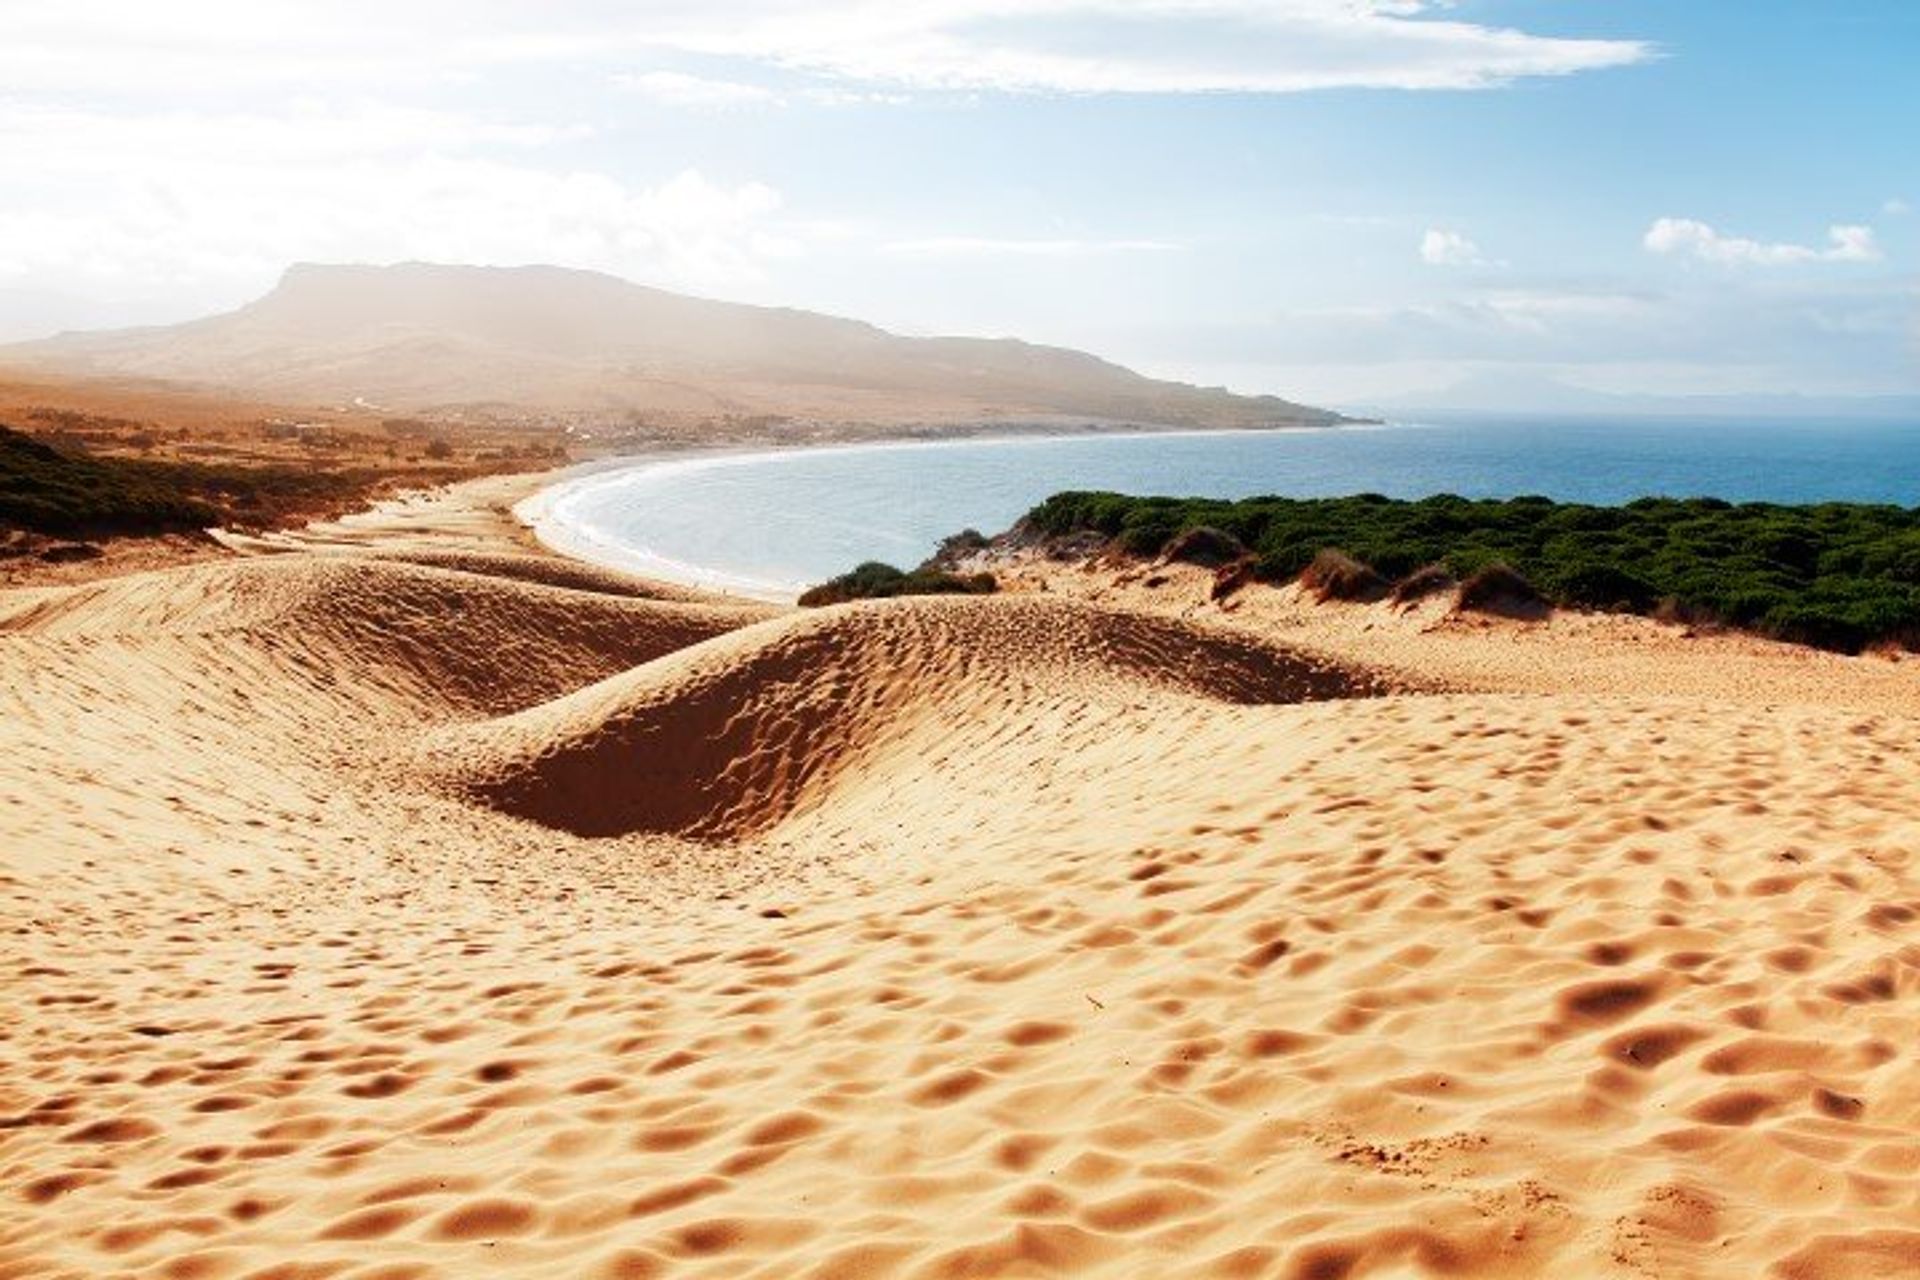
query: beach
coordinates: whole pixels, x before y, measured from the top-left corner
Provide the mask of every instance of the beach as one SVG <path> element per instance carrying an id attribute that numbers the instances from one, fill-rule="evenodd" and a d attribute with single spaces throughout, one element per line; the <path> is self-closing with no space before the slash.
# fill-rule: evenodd
<path id="1" fill-rule="evenodd" d="M 1920 667 L 1610 616 L 1523 623 L 1380 605 L 1324 605 L 1263 585 L 1216 604 L 1206 572 L 1030 560 L 1005 567 L 1000 595 L 797 610 L 652 582 L 550 554 L 510 514 L 541 482 L 504 476 L 406 499 L 296 535 L 229 539 L 235 554 L 126 576 L 0 593 L 0 962 L 10 976 L 0 1062 L 0 1275 L 26 1277 L 1215 1277 L 1602 1276 L 1860 1278 L 1919 1272 L 1920 1083 L 1911 1015 L 1920 973 Z"/>

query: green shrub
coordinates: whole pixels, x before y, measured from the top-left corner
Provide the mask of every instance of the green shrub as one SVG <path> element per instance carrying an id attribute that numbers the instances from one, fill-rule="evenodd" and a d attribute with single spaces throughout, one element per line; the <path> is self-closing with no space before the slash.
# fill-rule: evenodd
<path id="1" fill-rule="evenodd" d="M 1920 510 L 1874 504 L 1830 503 L 1799 505 L 1649 497 L 1613 507 L 1554 502 L 1536 495 L 1507 500 L 1472 500 L 1449 494 L 1402 502 L 1371 494 L 1329 499 L 1254 498 L 1242 500 L 1138 498 L 1098 491 L 1055 494 L 1029 513 L 1030 524 L 1049 535 L 1097 532 L 1137 555 L 1155 555 L 1188 531 L 1207 527 L 1236 537 L 1251 550 L 1259 578 L 1276 583 L 1294 580 L 1324 551 L 1338 547 L 1390 580 L 1418 575 L 1424 588 L 1446 576 L 1463 581 L 1495 565 L 1510 566 L 1554 605 L 1649 613 L 1665 605 L 1674 616 L 1710 618 L 1790 640 L 1849 652 L 1882 641 L 1920 638 Z"/>
<path id="2" fill-rule="evenodd" d="M 907 595 L 964 594 L 987 594 L 997 590 L 997 582 L 991 574 L 960 575 L 924 567 L 908 572 L 881 562 L 865 562 L 848 573 L 811 588 L 800 596 L 798 603 L 809 608 L 864 599 L 886 598 Z"/>
<path id="3" fill-rule="evenodd" d="M 288 467 L 254 467 L 100 457 L 54 449 L 22 433 L 0 426 L 0 525 L 59 535 L 134 535 L 195 530 L 221 524 L 269 524 L 289 510 L 310 508 L 360 493 L 372 483 L 371 473 Z"/>
<path id="4" fill-rule="evenodd" d="M 1457 605 L 1460 609 L 1512 617 L 1530 618 L 1543 616 L 1550 607 L 1549 602 L 1532 583 L 1510 566 L 1494 562 L 1473 574 L 1460 584 L 1457 596 Z"/>
<path id="5" fill-rule="evenodd" d="M 1555 570 L 1547 580 L 1547 589 L 1552 598 L 1563 604 L 1602 610 L 1643 613 L 1651 609 L 1661 597 L 1660 591 L 1651 581 L 1630 569 L 1595 556 L 1573 560 Z"/>
<path id="6" fill-rule="evenodd" d="M 1168 560 L 1194 564 L 1208 568 L 1216 568 L 1241 559 L 1249 553 L 1243 540 L 1232 533 L 1207 526 L 1200 526 L 1182 531 L 1165 543 L 1161 553 Z"/>

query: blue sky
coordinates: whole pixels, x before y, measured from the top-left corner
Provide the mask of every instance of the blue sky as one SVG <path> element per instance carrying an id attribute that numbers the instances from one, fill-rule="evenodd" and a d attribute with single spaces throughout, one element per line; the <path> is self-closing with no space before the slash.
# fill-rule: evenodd
<path id="1" fill-rule="evenodd" d="M 560 262 L 719 297 L 837 311 L 910 332 L 1010 334 L 1086 347 L 1158 374 L 1331 402 L 1408 394 L 1474 376 L 1548 377 L 1610 390 L 1866 393 L 1920 390 L 1920 76 L 1920 6 L 1905 0 L 1456 0 L 813 0 L 335 3 L 73 0 L 0 13 L 0 336 L 200 315 L 261 293 L 289 260 Z"/>

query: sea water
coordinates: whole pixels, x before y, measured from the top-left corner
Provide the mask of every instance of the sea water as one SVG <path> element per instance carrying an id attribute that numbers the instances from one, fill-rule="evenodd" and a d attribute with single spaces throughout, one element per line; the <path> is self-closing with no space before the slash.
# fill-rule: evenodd
<path id="1" fill-rule="evenodd" d="M 929 555 L 941 538 L 966 528 L 997 533 L 1051 493 L 1073 489 L 1176 496 L 1336 496 L 1368 491 L 1409 499 L 1443 492 L 1482 498 L 1538 494 L 1560 500 L 1610 504 L 1650 495 L 1796 503 L 1835 500 L 1920 505 L 1920 424 L 1800 421 L 1546 419 L 1542 418 L 1272 431 L 1081 435 L 831 447 L 678 457 L 600 471 L 551 489 L 533 506 L 541 536 L 565 550 L 634 571 L 751 595 L 781 598 L 869 559 L 910 567 Z"/>

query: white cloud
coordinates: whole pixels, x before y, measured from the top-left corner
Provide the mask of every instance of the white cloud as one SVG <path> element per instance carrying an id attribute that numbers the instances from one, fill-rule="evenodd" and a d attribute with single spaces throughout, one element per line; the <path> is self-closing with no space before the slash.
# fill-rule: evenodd
<path id="1" fill-rule="evenodd" d="M 281 167 L 304 161 L 322 165 L 356 157 L 482 149 L 529 151 L 591 136 L 586 125 L 556 126 L 495 123 L 461 113 L 365 103 L 336 108 L 317 103 L 298 103 L 280 112 L 208 112 L 181 110 L 130 115 L 95 110 L 14 105 L 0 99 L 0 157 L 18 182 L 59 172 L 121 174 L 130 167 L 164 172 L 164 165 L 245 163 Z"/>
<path id="2" fill-rule="evenodd" d="M 0 289 L 123 300 L 130 314 L 163 297 L 185 308 L 244 297 L 293 259 L 551 261 L 737 295 L 763 279 L 765 263 L 820 242 L 809 221 L 784 215 L 777 194 L 749 177 L 680 172 L 695 161 L 613 143 L 594 130 L 629 130 L 619 90 L 683 109 L 832 108 L 897 103 L 924 92 L 1280 92 L 1329 87 L 1476 88 L 1636 61 L 1652 54 L 1639 42 L 1551 38 L 1454 19 L 1447 0 L 413 0 L 173 0 L 0 3 Z M 952 236 L 894 241 L 891 254 L 932 258 L 1067 258 L 1176 249 L 1156 241 L 1021 237 Z M 701 122 L 685 122 L 686 147 L 698 148 Z"/>
<path id="3" fill-rule="evenodd" d="M 780 219 L 780 194 L 762 182 L 719 182 L 695 170 L 644 183 L 592 168 L 543 165 L 549 147 L 573 132 L 493 126 L 452 115 L 372 106 L 334 113 L 316 108 L 278 115 L 174 113 L 135 117 L 94 113 L 0 107 L 0 170 L 16 176 L 0 194 L 0 286 L 116 293 L 136 309 L 144 296 L 175 295 L 185 303 L 228 302 L 258 290 L 292 260 L 432 260 L 506 264 L 548 260 L 693 288 L 732 288 L 759 280 L 766 262 L 792 252 L 792 236 Z"/>
<path id="4" fill-rule="evenodd" d="M 639 72 L 619 72 L 610 79 L 615 88 L 673 108 L 710 111 L 726 111 L 762 108 L 782 108 L 797 102 L 826 107 L 900 106 L 912 100 L 908 94 L 845 87 L 834 83 L 811 83 L 780 91 L 761 84 L 702 76 L 667 70 Z"/>
<path id="5" fill-rule="evenodd" d="M 1882 207 L 1883 214 L 1896 217 L 1905 216 L 1913 212 L 1913 204 L 1902 198 L 1894 197 L 1886 200 Z"/>
<path id="6" fill-rule="evenodd" d="M 759 85 L 697 76 L 671 71 L 651 71 L 642 73 L 624 73 L 614 78 L 616 86 L 665 106 L 701 110 L 729 110 L 782 105 L 783 99 L 775 91 Z"/>
<path id="7" fill-rule="evenodd" d="M 273 88 L 290 83 L 439 83 L 506 65 L 645 59 L 649 50 L 741 59 L 870 87 L 933 90 L 1095 93 L 1273 93 L 1332 88 L 1474 89 L 1643 61 L 1655 52 L 1641 41 L 1552 37 L 1445 17 L 1449 0 L 855 0 L 576 0 L 562 4 L 520 0 L 411 0 L 405 5 L 344 0 L 320 6 L 291 0 L 179 0 L 164 6 L 111 0 L 64 0 L 58 5 L 9 5 L 0 10 L 0 82 L 13 91 L 215 92 L 236 87 Z"/>
<path id="8" fill-rule="evenodd" d="M 882 92 L 867 90 L 854 90 L 829 86 L 816 85 L 802 90 L 798 96 L 815 105 L 834 107 L 895 106 L 906 104 L 912 100 L 909 94 L 894 92 Z"/>
<path id="9" fill-rule="evenodd" d="M 325 177 L 298 171 L 267 175 L 203 169 L 175 180 L 139 179 L 127 183 L 124 203 L 110 210 L 0 211 L 0 278 L 94 277 L 160 284 L 178 276 L 206 283 L 268 277 L 294 259 L 351 260 L 423 259 L 503 264 L 550 260 L 699 287 L 755 279 L 762 261 L 786 251 L 782 236 L 767 221 L 779 204 L 778 194 L 760 184 L 721 186 L 692 170 L 652 187 L 635 187 L 601 173 L 556 173 L 478 160 L 438 159 L 401 165 L 361 162 L 344 166 Z"/>
<path id="10" fill-rule="evenodd" d="M 1275 93 L 1332 88 L 1473 89 L 1500 86 L 1528 76 L 1558 75 L 1637 62 L 1653 55 L 1649 46 L 1639 41 L 1555 38 L 1431 16 L 1450 6 L 1443 0 L 937 0 L 906 4 L 859 0 L 736 0 L 732 4 L 665 5 L 651 22 L 651 39 L 664 46 L 710 55 L 748 58 L 850 80 L 923 89 L 1088 93 Z"/>
<path id="11" fill-rule="evenodd" d="M 1691 219 L 1663 218 L 1656 220 L 1642 238 L 1645 249 L 1658 254 L 1689 254 L 1705 261 L 1728 265 L 1776 266 L 1820 262 L 1866 262 L 1879 260 L 1882 255 L 1871 227 L 1855 225 L 1836 225 L 1828 229 L 1829 244 L 1822 248 L 1790 243 L 1769 243 L 1741 237 L 1724 236 L 1707 223 Z"/>
<path id="12" fill-rule="evenodd" d="M 1090 240 L 1086 239 L 1035 239 L 968 237 L 933 237 L 889 242 L 880 247 L 883 253 L 909 257 L 1081 257 L 1098 254 L 1178 251 L 1181 245 L 1165 241 L 1132 239 Z"/>
<path id="13" fill-rule="evenodd" d="M 1487 261 L 1478 246 L 1473 241 L 1457 231 L 1441 229 L 1428 229 L 1422 239 L 1419 252 L 1423 261 L 1432 266 L 1472 266 L 1487 265 Z"/>

